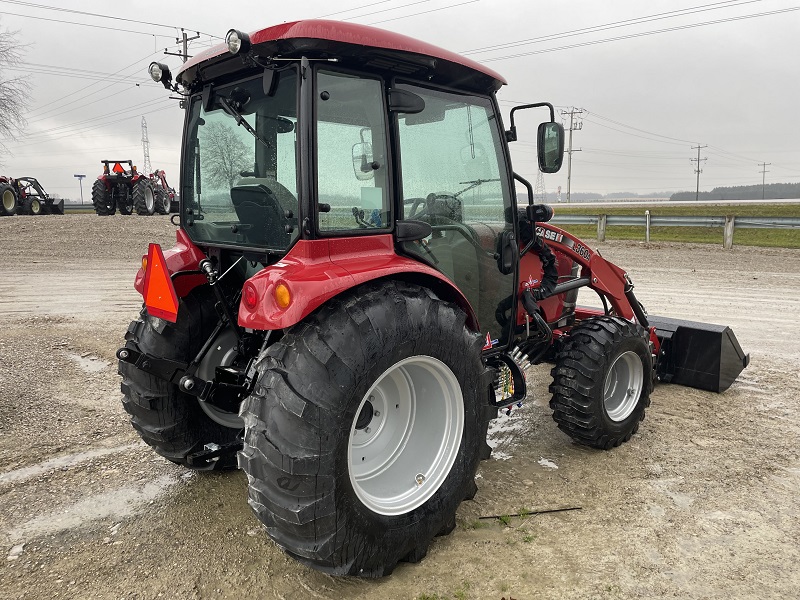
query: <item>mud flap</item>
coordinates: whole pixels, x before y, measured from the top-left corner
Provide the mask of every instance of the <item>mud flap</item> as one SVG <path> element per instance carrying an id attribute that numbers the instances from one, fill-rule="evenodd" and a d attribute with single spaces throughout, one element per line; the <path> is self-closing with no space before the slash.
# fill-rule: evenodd
<path id="1" fill-rule="evenodd" d="M 733 331 L 727 326 L 688 321 L 666 317 L 648 316 L 649 325 L 656 327 L 656 334 L 661 343 L 661 350 L 656 363 L 656 374 L 661 381 L 717 392 L 721 392 L 727 389 L 749 363 L 750 355 L 744 353 Z"/>

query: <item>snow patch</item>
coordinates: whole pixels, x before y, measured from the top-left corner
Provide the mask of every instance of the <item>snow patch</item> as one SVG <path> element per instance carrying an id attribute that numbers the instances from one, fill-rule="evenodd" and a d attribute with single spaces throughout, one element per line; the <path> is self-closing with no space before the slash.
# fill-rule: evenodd
<path id="1" fill-rule="evenodd" d="M 559 468 L 556 463 L 547 459 L 543 457 L 541 457 L 538 462 L 538 464 L 545 468 L 552 469 L 557 469 Z"/>

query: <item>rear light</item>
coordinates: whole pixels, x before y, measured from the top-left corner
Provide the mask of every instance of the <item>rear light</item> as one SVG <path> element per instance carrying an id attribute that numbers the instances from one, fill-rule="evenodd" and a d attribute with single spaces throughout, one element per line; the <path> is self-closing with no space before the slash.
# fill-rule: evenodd
<path id="1" fill-rule="evenodd" d="M 249 281 L 245 283 L 243 290 L 243 300 L 244 304 L 247 309 L 251 310 L 255 309 L 258 303 L 258 294 L 254 285 Z"/>
<path id="2" fill-rule="evenodd" d="M 143 255 L 141 262 L 143 272 L 144 271 L 146 271 L 148 262 L 146 254 L 144 257 Z"/>
<path id="3" fill-rule="evenodd" d="M 283 283 L 279 283 L 275 288 L 274 293 L 275 300 L 278 306 L 282 309 L 286 309 L 291 303 L 291 295 L 289 290 L 287 286 Z"/>

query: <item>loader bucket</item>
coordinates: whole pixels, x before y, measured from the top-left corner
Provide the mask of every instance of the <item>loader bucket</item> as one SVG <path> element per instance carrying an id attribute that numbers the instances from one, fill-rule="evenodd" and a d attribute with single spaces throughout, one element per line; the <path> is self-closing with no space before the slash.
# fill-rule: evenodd
<path id="1" fill-rule="evenodd" d="M 56 214 L 63 215 L 64 213 L 64 199 L 60 199 L 57 201 L 53 201 L 51 205 L 51 210 L 52 214 Z"/>
<path id="2" fill-rule="evenodd" d="M 721 392 L 727 389 L 749 363 L 750 355 L 743 352 L 733 331 L 727 326 L 695 322 L 665 317 L 647 316 L 649 324 L 656 327 L 656 334 L 661 342 L 661 352 L 658 358 L 656 367 L 657 375 L 661 381 L 717 392 Z"/>

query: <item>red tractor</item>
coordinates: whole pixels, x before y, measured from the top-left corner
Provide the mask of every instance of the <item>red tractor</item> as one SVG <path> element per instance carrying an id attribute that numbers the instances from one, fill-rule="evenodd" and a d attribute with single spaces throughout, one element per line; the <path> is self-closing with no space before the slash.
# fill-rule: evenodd
<path id="1" fill-rule="evenodd" d="M 494 93 L 506 82 L 499 74 L 471 60 L 411 38 L 355 24 L 316 20 L 287 23 L 248 34 L 231 29 L 225 43 L 187 61 L 174 79 L 165 64 L 151 63 L 150 76 L 186 98 L 177 245 L 165 251 L 152 243 L 134 283 L 145 303 L 118 352 L 124 406 L 141 437 L 161 456 L 195 470 L 243 468 L 247 476 L 250 505 L 272 539 L 291 556 L 322 571 L 338 575 L 383 576 L 399 562 L 422 560 L 433 537 L 453 531 L 457 506 L 475 494 L 478 462 L 488 457 L 487 426 L 500 409 L 525 399 L 526 386 L 519 360 L 553 362 L 550 406 L 557 425 L 579 443 L 607 450 L 627 441 L 639 429 L 656 379 L 718 391 L 726 389 L 749 362 L 729 328 L 647 316 L 628 275 L 570 234 L 548 223 L 552 210 L 532 203 L 533 187 L 512 169 L 508 145 L 517 139 L 518 111 L 546 108 L 550 119 L 538 126 L 538 165 L 547 174 L 559 170 L 563 158 L 564 133 L 548 103 L 515 106 L 506 131 Z M 596 291 L 601 308 L 576 307 L 578 288 Z M 518 207 L 515 182 L 528 189 L 528 203 Z"/>
<path id="2" fill-rule="evenodd" d="M 94 183 L 92 189 L 92 201 L 96 213 L 101 216 L 109 216 L 115 214 L 117 210 L 124 215 L 131 215 L 134 211 L 141 215 L 167 214 L 169 206 L 165 193 L 156 192 L 155 179 L 139 173 L 131 160 L 101 160 L 104 167 L 103 172 Z"/>
<path id="3" fill-rule="evenodd" d="M 149 176 L 152 182 L 153 188 L 156 198 L 156 202 L 158 206 L 170 213 L 177 213 L 179 209 L 179 202 L 174 188 L 170 187 L 166 179 L 165 171 L 157 169 Z"/>
<path id="4" fill-rule="evenodd" d="M 0 216 L 10 216 L 16 214 L 32 215 L 49 214 L 64 215 L 64 203 L 62 199 L 56 200 L 48 195 L 36 178 L 28 177 L 13 178 L 0 176 Z"/>

